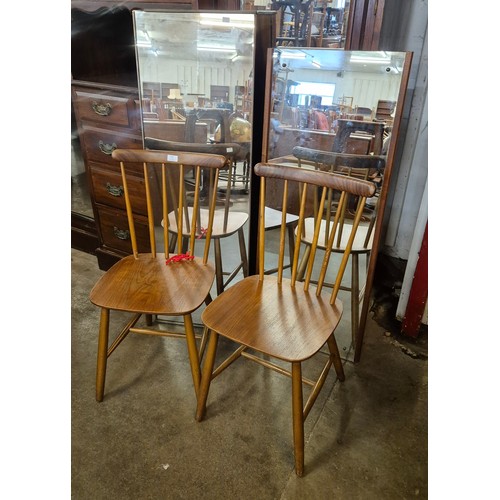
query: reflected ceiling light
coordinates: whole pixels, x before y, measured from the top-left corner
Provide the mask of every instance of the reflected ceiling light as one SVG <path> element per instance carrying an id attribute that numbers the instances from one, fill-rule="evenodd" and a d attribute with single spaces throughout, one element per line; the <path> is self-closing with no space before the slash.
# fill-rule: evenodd
<path id="1" fill-rule="evenodd" d="M 289 51 L 281 51 L 281 58 L 290 59 L 304 59 L 307 57 L 306 53 L 299 51 L 295 52 Z"/>
<path id="2" fill-rule="evenodd" d="M 353 54 L 350 58 L 350 62 L 355 63 L 359 63 L 368 64 L 372 63 L 377 64 L 386 64 L 391 62 L 391 58 L 386 56 L 385 57 L 376 55 L 372 56 L 366 55 L 357 55 Z"/>
<path id="3" fill-rule="evenodd" d="M 254 19 L 248 15 L 242 14 L 236 14 L 226 15 L 205 13 L 204 15 L 202 12 L 201 16 L 200 25 L 226 27 L 231 28 L 235 27 L 248 28 L 253 28 L 254 24 Z"/>
<path id="4" fill-rule="evenodd" d="M 249 22 L 247 23 L 243 22 L 221 21 L 215 21 L 205 20 L 207 21 L 202 20 L 201 22 L 200 20 L 200 25 L 209 26 L 221 27 L 234 28 L 253 28 L 253 22 Z"/>
<path id="5" fill-rule="evenodd" d="M 312 65 L 318 68 L 321 68 L 321 64 L 320 63 L 316 61 L 312 61 Z"/>
<path id="6" fill-rule="evenodd" d="M 235 52 L 237 48 L 233 47 L 212 46 L 197 46 L 197 50 L 200 51 L 204 51 L 223 52 Z"/>

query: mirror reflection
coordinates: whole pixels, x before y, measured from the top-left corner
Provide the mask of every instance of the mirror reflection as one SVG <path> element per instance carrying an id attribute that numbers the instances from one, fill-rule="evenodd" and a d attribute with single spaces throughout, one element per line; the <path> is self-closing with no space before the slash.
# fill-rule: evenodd
<path id="1" fill-rule="evenodd" d="M 342 298 L 344 305 L 343 324 L 338 338 L 345 358 L 355 355 L 352 348 L 356 343 L 370 257 L 374 243 L 374 230 L 380 208 L 379 201 L 384 183 L 384 177 L 391 167 L 388 161 L 390 148 L 395 146 L 396 138 L 393 129 L 406 53 L 349 51 L 331 49 L 279 47 L 273 50 L 272 71 L 268 99 L 270 112 L 267 141 L 267 160 L 273 163 L 287 164 L 299 168 L 318 169 L 368 180 L 376 184 L 377 190 L 374 196 L 367 200 L 343 282 Z M 339 215 L 340 223 L 336 246 L 330 259 L 332 270 L 340 264 L 340 258 L 353 224 L 353 215 L 359 200 L 351 199 Z M 320 236 L 326 244 L 340 200 L 329 199 L 324 213 Z M 316 208 L 314 204 L 305 208 L 311 216 L 310 225 L 301 236 L 301 259 L 305 259 L 311 247 L 312 223 Z M 298 214 L 300 197 L 299 192 L 288 192 L 288 213 Z M 282 193 L 275 189 L 269 208 L 279 210 L 282 205 Z M 299 279 L 303 278 L 306 269 L 299 264 Z"/>
<path id="2" fill-rule="evenodd" d="M 235 190 L 248 193 L 252 112 L 252 79 L 254 36 L 254 15 L 242 13 L 184 13 L 135 12 L 134 16 L 144 136 L 146 143 L 148 138 L 176 142 L 208 144 L 238 143 L 240 149 L 234 163 L 233 182 Z"/>
<path id="3" fill-rule="evenodd" d="M 216 263 L 216 282 L 212 291 L 214 296 L 220 294 L 231 282 L 248 274 L 248 225 L 250 178 L 255 15 L 251 13 L 159 12 L 134 11 L 134 27 L 144 143 L 145 148 L 182 152 L 219 154 L 225 156 L 229 168 L 219 175 L 216 204 L 220 214 L 215 216 L 211 259 Z M 202 232 L 204 210 L 210 205 L 213 179 L 208 173 L 203 173 L 200 186 Z M 197 187 L 186 174 L 186 196 L 187 202 Z"/>

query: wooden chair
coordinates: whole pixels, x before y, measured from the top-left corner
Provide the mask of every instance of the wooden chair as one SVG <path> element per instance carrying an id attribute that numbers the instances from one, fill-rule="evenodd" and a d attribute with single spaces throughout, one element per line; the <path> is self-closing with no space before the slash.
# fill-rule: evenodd
<path id="1" fill-rule="evenodd" d="M 184 181 L 186 169 L 194 169 L 196 184 L 200 184 L 202 168 L 213 170 L 217 179 L 220 169 L 227 168 L 226 157 L 219 155 L 165 151 L 151 151 L 136 149 L 115 149 L 111 155 L 120 165 L 132 250 L 132 254 L 123 258 L 111 267 L 94 286 L 90 295 L 91 302 L 101 308 L 97 363 L 96 400 L 103 401 L 107 359 L 129 333 L 182 337 L 186 339 L 194 387 L 197 395 L 200 381 L 199 355 L 193 327 L 192 315 L 202 304 L 211 302 L 210 292 L 215 276 L 215 265 L 208 260 L 215 210 L 215 186 L 212 193 L 208 219 L 204 228 L 200 226 L 199 208 L 200 204 L 199 189 L 194 192 L 192 207 L 188 207 Z M 190 226 L 188 253 L 182 250 L 182 233 L 178 237 L 177 251 L 172 254 L 168 253 L 169 243 L 169 226 L 162 228 L 155 222 L 155 212 L 166 221 L 168 212 L 175 205 L 179 220 L 177 227 Z M 185 335 L 152 328 L 154 315 L 182 316 L 184 320 Z M 132 312 L 132 317 L 112 343 L 108 346 L 110 310 Z M 132 184 L 137 186 L 141 171 L 143 176 L 143 189 L 131 189 Z M 159 193 L 153 192 L 154 180 L 158 174 L 160 181 Z M 135 327 L 142 315 L 146 317 L 146 327 Z M 199 244 L 203 246 L 201 258 L 194 253 Z M 204 239 L 198 239 L 203 232 Z M 175 203 L 170 195 L 175 195 Z M 158 229 L 161 236 L 156 235 Z"/>
<path id="2" fill-rule="evenodd" d="M 271 9 L 277 11 L 277 33 L 276 40 L 277 46 L 307 46 L 310 41 L 311 20 L 312 14 L 313 4 L 312 0 L 273 0 L 271 3 Z"/>
<path id="3" fill-rule="evenodd" d="M 353 230 L 338 271 L 334 289 L 329 294 L 322 288 L 331 253 L 326 251 L 317 286 L 312 286 L 311 281 L 321 219 L 318 219 L 305 282 L 297 282 L 297 273 L 300 245 L 296 245 L 290 277 L 284 277 L 284 244 L 286 236 L 286 220 L 283 216 L 280 235 L 279 269 L 277 275 L 264 275 L 266 183 L 268 179 L 280 179 L 283 183 L 283 213 L 286 214 L 288 189 L 294 182 L 301 185 L 301 204 L 297 231 L 300 235 L 304 228 L 305 210 L 307 199 L 318 188 L 321 192 L 320 207 L 325 204 L 327 194 L 330 189 L 340 193 L 341 204 L 345 203 L 347 194 L 359 195 L 361 200 L 354 222 L 354 229 L 358 227 L 366 198 L 373 195 L 375 188 L 372 183 L 330 173 L 280 165 L 259 163 L 255 167 L 255 173 L 261 177 L 259 211 L 259 241 L 258 248 L 259 274 L 248 277 L 229 288 L 212 302 L 202 313 L 202 320 L 210 332 L 198 399 L 196 418 L 200 422 L 205 415 L 207 398 L 212 380 L 241 356 L 292 378 L 293 432 L 296 474 L 302 476 L 304 469 L 304 422 L 325 382 L 328 373 L 333 363 L 339 380 L 344 380 L 343 368 L 334 334 L 342 313 L 342 304 L 337 296 L 355 235 Z M 317 381 L 302 378 L 302 363 L 316 355 L 327 357 Z M 239 347 L 214 370 L 214 363 L 219 335 L 236 343 Z M 313 387 L 306 402 L 303 406 L 303 383 Z M 329 244 L 333 246 L 334 234 L 332 230 Z M 326 343 L 329 353 L 321 350 Z"/>
<path id="4" fill-rule="evenodd" d="M 372 155 L 353 155 L 328 152 L 300 147 L 294 147 L 293 152 L 301 167 L 303 161 L 317 169 L 366 180 L 375 176 L 381 176 L 385 165 L 385 157 Z M 359 324 L 359 306 L 364 294 L 364 287 L 360 287 L 359 257 L 365 254 L 367 267 L 373 243 L 373 230 L 377 214 L 377 201 L 376 196 L 371 205 L 366 204 L 361 223 L 359 227 L 350 252 L 351 268 L 351 279 L 349 285 L 339 288 L 350 293 L 351 303 L 351 331 L 354 343 Z M 344 255 L 353 227 L 353 218 L 358 209 L 360 201 L 358 197 L 348 196 L 346 202 L 343 207 L 339 207 L 333 193 L 329 191 L 327 207 L 322 218 L 317 247 L 324 251 L 329 247 L 328 242 L 331 227 L 337 212 L 339 212 L 339 225 L 335 241 L 330 247 L 331 252 Z M 307 217 L 304 224 L 305 229 L 300 240 L 305 248 L 298 271 L 298 279 L 303 281 L 313 243 L 315 217 Z M 317 216 L 318 210 L 316 206 L 313 211 Z M 327 283 L 324 286 L 333 286 Z"/>
<path id="5" fill-rule="evenodd" d="M 217 294 L 221 293 L 225 288 L 237 275 L 241 269 L 244 278 L 248 275 L 248 266 L 247 253 L 244 232 L 243 228 L 248 219 L 248 213 L 230 210 L 230 203 L 232 180 L 232 166 L 236 157 L 240 154 L 240 145 L 236 143 L 203 144 L 199 143 L 186 143 L 161 140 L 145 137 L 145 146 L 149 149 L 182 151 L 224 155 L 228 164 L 228 169 L 224 171 L 225 186 L 222 190 L 223 194 L 222 202 L 224 207 L 224 211 L 216 211 L 212 234 L 216 269 Z M 237 233 L 238 238 L 240 261 L 232 271 L 224 271 L 221 245 L 221 239 L 229 237 Z M 208 177 L 206 177 L 202 191 L 204 195 L 210 184 Z M 202 221 L 208 218 L 208 211 L 202 207 L 201 212 Z M 176 231 L 172 213 L 170 214 L 172 231 Z"/>

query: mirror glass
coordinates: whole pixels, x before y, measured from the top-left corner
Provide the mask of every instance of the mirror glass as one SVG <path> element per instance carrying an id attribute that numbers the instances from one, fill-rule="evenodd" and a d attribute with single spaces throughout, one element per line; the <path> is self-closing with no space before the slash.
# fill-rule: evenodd
<path id="1" fill-rule="evenodd" d="M 253 13 L 211 12 L 181 12 L 133 11 L 134 28 L 144 144 L 148 149 L 184 150 L 221 154 L 220 146 L 231 152 L 230 190 L 227 194 L 227 178 L 220 179 L 220 204 L 224 205 L 228 200 L 230 212 L 249 213 L 253 86 L 255 16 Z M 242 258 L 238 235 L 221 239 L 223 271 L 235 269 Z M 243 228 L 248 252 L 248 220 Z M 241 279 L 243 275 L 240 270 L 233 280 Z"/>
<path id="2" fill-rule="evenodd" d="M 375 183 L 377 187 L 376 195 L 367 201 L 362 223 L 368 235 L 368 242 L 355 256 L 356 268 L 349 262 L 344 280 L 346 287 L 354 283 L 355 295 L 361 297 L 361 303 L 356 306 L 349 291 L 341 291 L 340 297 L 344 304 L 344 314 L 337 337 L 343 358 L 349 359 L 354 356 L 354 347 L 365 291 L 371 251 L 379 243 L 373 241 L 377 219 L 381 219 L 381 194 L 387 189 L 385 180 L 390 171 L 394 151 L 399 120 L 395 121 L 399 108 L 400 89 L 406 73 L 406 53 L 350 51 L 316 48 L 291 48 L 279 47 L 273 50 L 271 75 L 268 84 L 269 121 L 265 151 L 268 161 L 287 164 L 301 168 L 315 168 L 365 178 Z M 275 209 L 280 209 L 281 193 L 276 193 Z M 340 254 L 332 254 L 331 262 L 340 261 Z M 321 152 L 329 152 L 327 161 L 321 156 Z M 345 218 L 349 224 L 349 210 Z M 359 280 L 351 281 L 352 275 Z M 289 192 L 289 198 L 296 195 Z"/>

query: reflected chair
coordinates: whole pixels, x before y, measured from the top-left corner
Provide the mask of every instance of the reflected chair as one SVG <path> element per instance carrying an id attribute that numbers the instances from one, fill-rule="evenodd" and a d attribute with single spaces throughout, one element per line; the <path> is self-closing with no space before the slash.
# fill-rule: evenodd
<path id="1" fill-rule="evenodd" d="M 184 178 L 188 169 L 194 170 L 196 185 L 201 183 L 201 169 L 213 170 L 217 179 L 221 169 L 228 168 L 225 156 L 183 152 L 116 149 L 111 155 L 120 165 L 132 250 L 132 254 L 123 258 L 113 265 L 97 282 L 90 293 L 90 301 L 101 309 L 97 359 L 96 400 L 103 401 L 107 362 L 108 358 L 129 333 L 146 334 L 185 338 L 188 352 L 195 393 L 198 393 L 200 378 L 199 355 L 193 326 L 192 313 L 211 300 L 210 292 L 215 276 L 215 265 L 208 260 L 215 210 L 215 185 L 211 198 L 208 221 L 201 227 L 199 214 L 200 198 L 198 189 L 194 192 L 192 207 L 188 207 Z M 184 253 L 182 249 L 182 233 L 178 238 L 177 251 L 172 254 L 168 251 L 169 245 L 169 226 L 162 228 L 155 221 L 157 213 L 166 221 L 169 210 L 175 210 L 179 218 L 177 227 L 190 226 L 188 251 Z M 153 328 L 153 320 L 158 315 L 183 317 L 185 334 L 167 332 L 160 328 Z M 109 346 L 110 310 L 132 312 L 132 317 Z M 153 179 L 160 178 L 160 189 L 155 191 Z M 144 314 L 146 326 L 135 326 Z M 142 172 L 142 188 L 131 188 L 140 184 L 138 180 Z M 201 257 L 194 252 L 201 246 Z M 176 202 L 171 199 L 170 193 L 175 194 Z M 198 239 L 203 231 L 204 239 Z"/>
<path id="2" fill-rule="evenodd" d="M 334 153 L 300 147 L 294 147 L 293 153 L 301 167 L 303 161 L 317 169 L 366 180 L 381 177 L 385 164 L 385 157 L 372 155 L 354 155 Z M 350 252 L 351 268 L 351 276 L 349 285 L 341 286 L 341 290 L 349 292 L 351 300 L 351 331 L 353 343 L 357 334 L 359 323 L 359 307 L 364 295 L 364 286 L 360 286 L 359 257 L 364 254 L 367 268 L 373 243 L 374 229 L 377 213 L 377 203 L 378 199 L 375 194 L 366 204 L 362 216 L 362 222 L 359 227 Z M 328 240 L 334 219 L 339 210 L 339 225 L 336 238 L 330 249 L 331 252 L 343 255 L 353 229 L 353 218 L 358 209 L 360 201 L 359 197 L 348 196 L 345 205 L 339 208 L 333 192 L 329 192 L 327 198 L 328 202 L 321 223 L 317 247 L 325 252 L 328 245 Z M 315 217 L 307 217 L 304 224 L 304 231 L 300 240 L 305 248 L 298 271 L 298 279 L 303 281 L 313 242 Z M 318 209 L 315 205 L 313 213 L 318 214 Z"/>
<path id="3" fill-rule="evenodd" d="M 219 195 L 223 192 L 222 202 L 225 210 L 216 212 L 212 234 L 216 272 L 216 278 L 217 294 L 220 294 L 237 275 L 241 269 L 244 278 L 248 275 L 248 266 L 247 253 L 244 232 L 243 228 L 248 219 L 248 213 L 230 210 L 230 203 L 232 179 L 232 165 L 235 159 L 240 153 L 240 145 L 233 143 L 205 144 L 197 143 L 185 143 L 161 140 L 147 137 L 144 142 L 147 149 L 168 150 L 216 154 L 225 156 L 229 168 L 224 171 L 224 183 L 222 188 L 218 188 Z M 232 271 L 224 271 L 221 243 L 221 239 L 229 237 L 237 233 L 238 238 L 240 261 Z M 209 188 L 210 179 L 205 176 L 202 191 L 204 195 Z M 208 218 L 208 211 L 202 207 L 201 212 L 202 221 Z M 170 218 L 172 231 L 176 231 L 175 222 L 171 213 Z M 221 180 L 223 176 L 221 172 Z"/>
<path id="4" fill-rule="evenodd" d="M 258 257 L 259 274 L 250 276 L 232 286 L 214 300 L 202 313 L 202 321 L 210 331 L 197 405 L 196 418 L 199 422 L 204 418 L 209 390 L 213 380 L 240 357 L 254 361 L 292 379 L 292 406 L 293 434 L 296 474 L 302 476 L 304 469 L 304 423 L 325 382 L 332 364 L 340 381 L 344 380 L 344 372 L 334 333 L 342 315 L 342 304 L 337 296 L 366 198 L 373 195 L 376 187 L 370 182 L 329 173 L 281 165 L 260 163 L 255 166 L 255 172 L 260 178 Z M 284 275 L 284 250 L 286 235 L 286 218 L 282 218 L 280 233 L 279 269 L 277 275 L 264 274 L 266 183 L 268 179 L 281 180 L 283 192 L 283 215 L 287 210 L 287 191 L 294 182 L 300 184 L 301 200 L 297 233 L 301 234 L 304 227 L 306 201 L 318 188 L 321 192 L 320 208 L 325 204 L 327 194 L 331 189 L 340 195 L 340 205 L 344 204 L 348 194 L 359 196 L 361 201 L 357 210 L 351 235 L 338 270 L 335 286 L 330 293 L 324 289 L 323 284 L 331 252 L 326 252 L 316 286 L 312 285 L 313 266 L 318 240 L 321 219 L 318 217 L 305 282 L 298 282 L 297 275 L 300 245 L 296 244 L 290 278 Z M 237 349 L 214 370 L 219 335 L 237 344 Z M 302 364 L 317 355 L 320 360 L 319 375 L 315 382 L 302 376 Z M 312 387 L 305 405 L 303 405 L 303 383 Z M 332 231 L 328 247 L 333 246 L 335 231 Z M 321 350 L 326 344 L 328 352 Z M 338 217 L 335 222 L 338 227 Z"/>
<path id="5" fill-rule="evenodd" d="M 271 4 L 271 9 L 277 11 L 277 31 L 276 42 L 277 46 L 292 46 L 297 47 L 310 45 L 310 39 L 313 5 L 312 0 L 273 0 Z"/>

